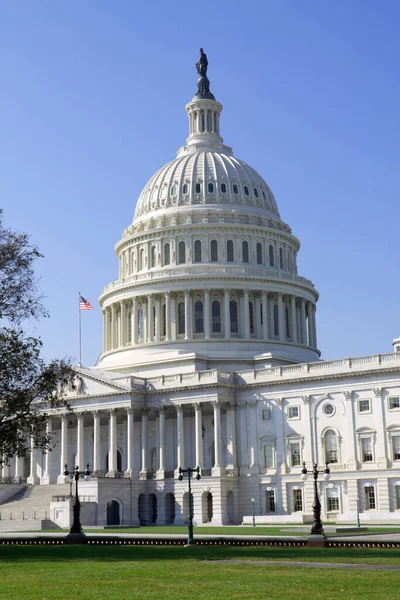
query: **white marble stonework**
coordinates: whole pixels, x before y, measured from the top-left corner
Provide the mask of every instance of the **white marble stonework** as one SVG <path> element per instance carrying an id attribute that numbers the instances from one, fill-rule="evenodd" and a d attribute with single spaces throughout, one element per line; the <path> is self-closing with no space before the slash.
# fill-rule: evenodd
<path id="1" fill-rule="evenodd" d="M 318 482 L 324 520 L 356 522 L 357 503 L 362 521 L 397 521 L 400 516 L 400 349 L 398 338 L 391 354 L 321 362 L 317 341 L 316 310 L 318 294 L 312 282 L 297 273 L 298 239 L 281 219 L 274 195 L 262 177 L 225 145 L 220 133 L 221 103 L 196 95 L 186 108 L 189 118 L 189 137 L 176 158 L 159 170 L 146 184 L 138 200 L 133 220 L 116 246 L 119 268 L 117 279 L 105 287 L 99 301 L 103 312 L 103 350 L 98 368 L 76 368 L 77 388 L 63 391 L 72 405 L 72 414 L 53 413 L 49 425 L 57 446 L 44 457 L 33 446 L 29 462 L 15 459 L 2 473 L 3 480 L 26 480 L 34 485 L 64 482 L 64 464 L 90 464 L 94 476 L 86 486 L 92 502 L 83 512 L 86 524 L 125 523 L 184 523 L 187 519 L 187 480 L 177 480 L 179 467 L 201 467 L 202 479 L 193 483 L 195 522 L 238 523 L 251 514 L 253 497 L 258 521 L 301 522 L 311 519 L 313 496 L 313 481 L 301 481 L 301 466 L 330 462 L 331 480 Z"/>

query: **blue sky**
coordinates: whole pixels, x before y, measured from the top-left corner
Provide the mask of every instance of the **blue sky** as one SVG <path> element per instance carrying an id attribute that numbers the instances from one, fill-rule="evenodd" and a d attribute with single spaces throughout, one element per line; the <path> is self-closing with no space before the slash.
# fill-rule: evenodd
<path id="1" fill-rule="evenodd" d="M 43 339 L 45 357 L 77 356 L 77 294 L 80 290 L 92 303 L 95 311 L 83 313 L 83 364 L 94 364 L 101 351 L 101 315 L 97 300 L 104 286 L 117 277 L 117 261 L 113 248 L 132 219 L 136 201 L 145 183 L 158 168 L 173 158 L 187 136 L 187 118 L 184 107 L 196 91 L 196 62 L 200 45 L 208 53 L 211 90 L 224 107 L 221 119 L 221 134 L 237 155 L 258 170 L 272 188 L 282 216 L 302 242 L 299 258 L 299 273 L 313 280 L 321 295 L 317 313 L 318 340 L 324 359 L 391 351 L 392 338 L 400 335 L 399 226 L 400 98 L 399 38 L 400 4 L 397 0 L 370 1 L 290 0 L 217 1 L 203 0 L 198 3 L 154 0 L 146 3 L 129 0 L 69 0 L 65 2 L 27 1 L 0 3 L 0 70 L 3 90 L 0 96 L 0 197 L 7 226 L 29 233 L 45 255 L 37 269 L 51 317 L 31 326 Z"/>

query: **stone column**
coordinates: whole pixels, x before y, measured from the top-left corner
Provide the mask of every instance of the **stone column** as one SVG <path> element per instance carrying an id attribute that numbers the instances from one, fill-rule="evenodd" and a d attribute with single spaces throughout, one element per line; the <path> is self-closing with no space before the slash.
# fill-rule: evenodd
<path id="1" fill-rule="evenodd" d="M 165 309 L 166 329 L 166 335 L 165 340 L 170 342 L 171 338 L 171 295 L 169 291 L 168 290 L 165 294 L 166 310 Z"/>
<path id="2" fill-rule="evenodd" d="M 244 338 L 249 340 L 250 336 L 250 332 L 249 313 L 249 294 L 248 290 L 244 290 L 243 293 L 244 310 L 243 312 L 244 328 L 242 329 Z"/>
<path id="3" fill-rule="evenodd" d="M 296 309 L 296 300 L 295 296 L 292 295 L 290 298 L 291 321 L 291 329 L 290 327 L 291 338 L 292 342 L 296 343 L 298 341 L 297 338 L 297 330 Z"/>
<path id="4" fill-rule="evenodd" d="M 174 341 L 176 340 L 176 329 L 177 331 L 176 324 L 176 299 L 174 295 L 172 298 L 171 296 L 171 320 L 170 318 L 171 324 L 171 340 Z"/>
<path id="5" fill-rule="evenodd" d="M 218 402 L 212 402 L 214 413 L 214 439 L 215 457 L 215 461 L 212 470 L 212 476 L 216 477 L 220 477 L 222 473 L 221 462 L 221 427 L 220 406 Z"/>
<path id="6" fill-rule="evenodd" d="M 199 466 L 201 469 L 204 468 L 203 447 L 202 422 L 202 407 L 201 403 L 194 403 L 195 417 L 195 458 L 196 466 Z"/>
<path id="7" fill-rule="evenodd" d="M 277 301 L 278 309 L 278 314 L 279 340 L 284 342 L 285 338 L 285 321 L 284 316 L 283 295 L 280 293 L 278 293 Z"/>
<path id="8" fill-rule="evenodd" d="M 307 309 L 308 339 L 308 345 L 313 348 L 313 342 L 314 338 L 313 329 L 312 308 L 312 302 L 309 301 L 307 304 Z"/>
<path id="9" fill-rule="evenodd" d="M 127 332 L 126 311 L 126 305 L 124 301 L 120 301 L 120 328 L 121 332 L 120 337 L 120 344 L 122 347 L 126 346 L 127 340 Z"/>
<path id="10" fill-rule="evenodd" d="M 155 340 L 156 342 L 160 342 L 161 338 L 161 302 L 159 297 L 157 297 L 155 303 L 155 320 L 156 324 L 155 335 Z"/>
<path id="11" fill-rule="evenodd" d="M 46 485 L 55 483 L 55 478 L 52 474 L 52 449 L 48 448 L 45 455 L 45 468 L 41 483 Z M 47 436 L 51 436 L 52 428 L 52 419 L 49 417 L 46 424 L 46 432 Z"/>
<path id="12" fill-rule="evenodd" d="M 142 343 L 147 343 L 148 339 L 147 326 L 148 319 L 147 318 L 147 300 L 143 300 L 142 303 L 143 326 L 142 328 L 143 332 L 143 336 Z"/>
<path id="13" fill-rule="evenodd" d="M 138 331 L 137 314 L 138 312 L 137 301 L 134 297 L 134 299 L 132 299 L 131 320 L 131 343 L 135 346 L 138 342 Z"/>
<path id="14" fill-rule="evenodd" d="M 271 339 L 275 339 L 274 315 L 274 296 L 270 292 L 269 296 L 269 300 L 268 304 L 269 308 L 269 317 L 270 327 Z"/>
<path id="15" fill-rule="evenodd" d="M 126 423 L 127 423 L 126 430 L 126 438 L 127 462 L 126 466 L 125 477 L 132 478 L 136 475 L 134 472 L 134 413 L 133 408 L 129 407 L 125 409 L 127 418 Z"/>
<path id="16" fill-rule="evenodd" d="M 306 345 L 307 341 L 306 326 L 306 322 L 305 303 L 305 299 L 301 297 L 300 304 L 300 324 L 301 340 L 300 340 L 303 345 Z"/>
<path id="17" fill-rule="evenodd" d="M 229 289 L 224 289 L 224 334 L 225 338 L 229 339 L 231 337 L 230 318 L 230 293 Z"/>
<path id="18" fill-rule="evenodd" d="M 318 349 L 317 339 L 316 320 L 316 306 L 314 303 L 313 308 L 312 315 L 313 323 L 313 327 L 314 337 L 313 342 L 314 348 Z"/>
<path id="19" fill-rule="evenodd" d="M 84 470 L 84 413 L 77 413 L 77 440 L 76 461 L 76 465 L 74 466 L 79 466 L 79 470 Z"/>
<path id="20" fill-rule="evenodd" d="M 153 295 L 149 294 L 148 299 L 148 342 L 153 342 L 154 326 L 154 322 L 153 303 L 152 296 Z"/>
<path id="21" fill-rule="evenodd" d="M 248 411 L 248 437 L 249 451 L 250 455 L 249 458 L 249 462 L 250 472 L 257 474 L 259 473 L 258 448 L 257 421 L 256 410 L 257 412 L 257 401 L 251 401 L 247 403 Z"/>
<path id="22" fill-rule="evenodd" d="M 266 291 L 262 291 L 262 305 L 263 323 L 262 327 L 263 337 L 264 340 L 268 340 L 268 320 L 267 299 L 267 293 Z"/>
<path id="23" fill-rule="evenodd" d="M 115 349 L 117 346 L 117 329 L 116 306 L 114 303 L 111 307 L 111 349 Z"/>
<path id="24" fill-rule="evenodd" d="M 159 466 L 156 477 L 158 479 L 164 479 L 165 473 L 165 407 L 161 406 L 159 409 L 159 436 L 158 451 L 159 453 L 158 458 L 159 462 Z"/>
<path id="25" fill-rule="evenodd" d="M 147 475 L 148 469 L 148 446 L 147 448 L 148 440 L 148 414 L 146 409 L 142 409 L 141 445 L 141 472 L 143 475 Z"/>
<path id="26" fill-rule="evenodd" d="M 22 473 L 22 458 L 17 455 L 15 455 L 15 470 L 13 479 L 13 483 L 21 483 Z"/>
<path id="27" fill-rule="evenodd" d="M 378 469 L 388 469 L 388 454 L 386 448 L 386 435 L 384 419 L 385 410 L 382 404 L 382 388 L 374 388 L 375 402 L 374 402 L 376 409 L 374 411 L 375 417 L 374 421 L 377 433 L 376 437 L 375 462 Z"/>
<path id="28" fill-rule="evenodd" d="M 356 447 L 356 441 L 354 431 L 355 431 L 353 407 L 353 392 L 349 390 L 344 392 L 346 409 L 345 418 L 345 439 L 347 439 L 347 470 L 357 470 Z"/>
<path id="29" fill-rule="evenodd" d="M 100 459 L 100 412 L 96 409 L 93 413 L 93 426 L 94 424 L 93 433 L 93 474 L 101 470 Z"/>
<path id="30" fill-rule="evenodd" d="M 191 301 L 190 292 L 189 290 L 185 290 L 184 294 L 185 314 L 185 335 L 184 340 L 188 340 L 192 339 L 191 322 Z"/>
<path id="31" fill-rule="evenodd" d="M 236 432 L 236 403 L 229 403 L 227 406 L 227 441 L 228 461 L 227 468 L 232 471 L 232 475 L 237 475 L 237 455 Z"/>
<path id="32" fill-rule="evenodd" d="M 117 473 L 117 415 L 115 409 L 111 409 L 109 412 L 109 441 L 108 470 L 107 477 L 116 477 Z"/>
<path id="33" fill-rule="evenodd" d="M 210 290 L 205 288 L 204 293 L 204 323 L 205 339 L 209 339 L 211 336 L 211 330 L 210 307 Z"/>
<path id="34" fill-rule="evenodd" d="M 103 323 L 103 352 L 106 352 L 107 350 L 107 313 L 106 309 L 103 309 L 102 311 Z"/>
<path id="35" fill-rule="evenodd" d="M 183 410 L 181 405 L 176 406 L 177 421 L 177 467 L 175 473 L 176 477 L 178 474 L 179 467 L 184 468 L 185 464 L 184 451 L 184 423 Z"/>
<path id="36" fill-rule="evenodd" d="M 61 417 L 60 447 L 60 470 L 59 474 L 57 478 L 57 483 L 64 484 L 64 472 L 65 466 L 68 461 L 68 416 L 64 413 Z"/>
<path id="37" fill-rule="evenodd" d="M 30 472 L 26 482 L 30 485 L 35 485 L 39 483 L 39 478 L 37 474 L 37 449 L 35 446 L 35 441 L 33 436 L 31 434 L 30 441 Z"/>

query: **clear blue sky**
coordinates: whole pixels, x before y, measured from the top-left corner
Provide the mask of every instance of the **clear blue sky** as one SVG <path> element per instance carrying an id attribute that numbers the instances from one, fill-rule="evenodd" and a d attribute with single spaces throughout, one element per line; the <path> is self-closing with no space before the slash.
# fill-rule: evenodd
<path id="1" fill-rule="evenodd" d="M 101 351 L 101 315 L 97 300 L 104 286 L 117 277 L 117 261 L 113 248 L 132 219 L 138 195 L 151 175 L 174 156 L 187 137 L 187 118 L 184 107 L 196 90 L 196 62 L 200 45 L 208 53 L 211 90 L 224 105 L 220 132 L 236 154 L 260 172 L 274 192 L 282 216 L 302 242 L 299 258 L 299 273 L 313 280 L 321 294 L 317 314 L 318 336 L 324 359 L 391 351 L 391 339 L 400 334 L 399 228 L 400 98 L 400 2 L 396 0 L 322 0 L 184 1 L 74 0 L 25 1 L 0 3 L 0 171 L 0 196 L 7 226 L 30 233 L 46 256 L 37 266 L 51 318 L 33 326 L 44 340 L 46 358 L 67 355 L 77 359 L 77 294 L 79 289 L 96 310 L 83 313 L 83 363 L 93 365 Z"/>

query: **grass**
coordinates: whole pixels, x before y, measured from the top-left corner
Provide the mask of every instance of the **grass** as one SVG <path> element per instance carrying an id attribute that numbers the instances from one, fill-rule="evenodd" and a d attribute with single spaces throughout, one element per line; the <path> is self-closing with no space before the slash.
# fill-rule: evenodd
<path id="1" fill-rule="evenodd" d="M 373 564 L 399 564 L 400 550 L 353 549 L 273 548 L 210 548 L 82 546 L 40 547 L 9 547 L 0 547 L 0 563 L 1 575 L 0 598 L 6 600 L 19 600 L 24 597 L 33 600 L 52 600 L 77 597 L 81 600 L 170 599 L 227 600 L 246 599 L 325 600 L 342 598 L 348 600 L 371 598 L 390 600 L 399 597 L 400 572 L 312 568 L 257 564 L 257 560 L 286 560 Z M 239 564 L 238 559 L 252 559 L 254 564 Z M 220 563 L 217 559 L 234 559 L 229 563 Z"/>

